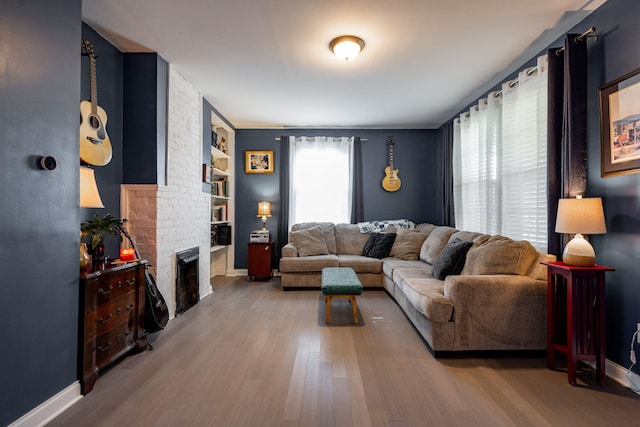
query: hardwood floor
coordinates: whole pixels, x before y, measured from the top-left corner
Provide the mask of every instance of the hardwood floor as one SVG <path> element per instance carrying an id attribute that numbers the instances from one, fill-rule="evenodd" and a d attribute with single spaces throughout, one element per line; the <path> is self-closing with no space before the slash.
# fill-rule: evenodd
<path id="1" fill-rule="evenodd" d="M 331 326 L 324 325 L 324 302 L 319 290 L 280 291 L 278 278 L 268 282 L 250 282 L 244 277 L 226 278 L 216 276 L 213 294 L 170 322 L 165 330 L 151 337 L 155 349 L 126 358 L 99 378 L 93 391 L 49 424 L 53 426 L 412 426 L 545 426 L 638 425 L 640 421 L 640 397 L 609 380 L 603 389 L 596 385 L 594 372 L 586 369 L 578 373 L 578 387 L 568 385 L 566 371 L 547 371 L 543 355 L 479 355 L 469 354 L 436 360 L 395 303 L 384 291 L 367 290 L 358 298 L 360 325 L 354 325 L 349 300 L 339 298 L 332 303 Z"/>

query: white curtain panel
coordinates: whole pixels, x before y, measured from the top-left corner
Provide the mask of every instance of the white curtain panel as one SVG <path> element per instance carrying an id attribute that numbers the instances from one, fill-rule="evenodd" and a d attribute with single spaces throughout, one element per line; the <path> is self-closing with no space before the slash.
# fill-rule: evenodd
<path id="1" fill-rule="evenodd" d="M 460 229 L 507 236 L 512 238 L 529 240 L 538 250 L 546 251 L 547 245 L 546 169 L 547 85 L 547 64 L 546 55 L 539 58 L 536 67 L 522 71 L 516 80 L 503 84 L 501 91 L 491 93 L 468 112 L 461 115 L 454 123 L 454 146 L 453 159 L 455 226 Z"/>
<path id="2" fill-rule="evenodd" d="M 350 223 L 351 212 L 353 173 L 353 161 L 354 137 L 320 137 L 301 137 L 291 138 L 290 161 L 291 172 L 290 187 L 290 201 L 289 224 L 317 221 L 325 221 L 337 223 Z"/>

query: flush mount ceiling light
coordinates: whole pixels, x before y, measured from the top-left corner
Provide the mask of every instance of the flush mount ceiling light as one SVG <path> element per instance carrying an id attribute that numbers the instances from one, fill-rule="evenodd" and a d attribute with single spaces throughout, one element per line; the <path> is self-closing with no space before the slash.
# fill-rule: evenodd
<path id="1" fill-rule="evenodd" d="M 349 35 L 344 35 L 333 39 L 330 43 L 329 47 L 332 52 L 341 59 L 348 61 L 353 59 L 364 49 L 365 43 L 363 40 L 358 37 Z"/>

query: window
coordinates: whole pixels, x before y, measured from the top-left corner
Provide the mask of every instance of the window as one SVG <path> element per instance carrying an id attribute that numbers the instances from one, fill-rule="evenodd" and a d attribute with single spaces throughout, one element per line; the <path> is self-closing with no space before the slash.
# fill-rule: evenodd
<path id="1" fill-rule="evenodd" d="M 547 252 L 547 74 L 546 55 L 538 59 L 537 67 L 520 72 L 516 84 L 509 82 L 504 84 L 500 93 L 492 93 L 469 112 L 462 115 L 454 124 L 454 199 L 456 227 L 464 230 L 503 235 L 516 239 L 526 239 L 540 251 Z"/>
<path id="2" fill-rule="evenodd" d="M 316 221 L 324 221 L 338 223 L 349 223 L 351 216 L 351 207 L 353 148 L 353 138 L 343 137 L 339 138 L 323 137 L 291 137 L 290 163 L 291 167 L 290 182 L 290 203 L 289 224 Z"/>

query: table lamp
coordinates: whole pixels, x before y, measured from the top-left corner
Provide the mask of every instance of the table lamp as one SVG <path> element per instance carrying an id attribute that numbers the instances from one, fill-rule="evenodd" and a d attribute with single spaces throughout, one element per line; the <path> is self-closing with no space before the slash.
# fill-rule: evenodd
<path id="1" fill-rule="evenodd" d="M 80 192 L 80 207 L 87 208 L 104 208 L 103 202 L 101 200 L 95 177 L 94 170 L 87 167 L 81 166 L 80 169 L 80 184 L 79 188 Z"/>
<path id="2" fill-rule="evenodd" d="M 267 218 L 272 216 L 270 210 L 270 202 L 264 201 L 262 201 L 258 203 L 257 217 L 262 217 L 263 228 L 261 229 L 266 232 L 266 224 Z"/>
<path id="3" fill-rule="evenodd" d="M 582 198 L 579 196 L 574 199 L 559 199 L 555 231 L 559 233 L 575 234 L 575 237 L 565 246 L 562 259 L 565 264 L 576 266 L 593 266 L 595 263 L 595 251 L 589 242 L 583 238 L 583 234 L 602 234 L 606 233 L 606 227 L 601 198 Z"/>

